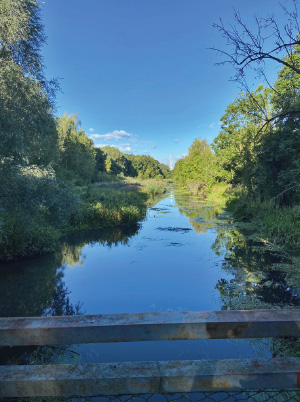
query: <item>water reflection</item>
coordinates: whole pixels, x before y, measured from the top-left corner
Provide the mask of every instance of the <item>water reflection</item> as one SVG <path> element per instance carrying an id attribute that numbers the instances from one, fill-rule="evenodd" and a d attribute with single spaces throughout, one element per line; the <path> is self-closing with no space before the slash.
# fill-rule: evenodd
<path id="1" fill-rule="evenodd" d="M 300 298 L 299 294 L 300 284 L 300 267 L 299 258 L 290 256 L 275 247 L 270 250 L 265 243 L 246 234 L 233 221 L 231 217 L 220 208 L 207 205 L 200 199 L 181 192 L 175 193 L 176 201 L 180 212 L 186 216 L 195 231 L 200 234 L 213 229 L 217 234 L 211 248 L 218 257 L 222 257 L 222 269 L 224 273 L 231 275 L 232 279 L 219 278 L 215 286 L 220 293 L 221 303 L 221 309 L 225 310 L 232 309 L 284 308 L 294 308 L 300 306 Z"/>
<path id="2" fill-rule="evenodd" d="M 5 317 L 17 317 L 52 315 L 66 315 L 72 311 L 77 312 L 80 301 L 73 306 L 68 305 L 68 298 L 69 290 L 65 285 L 63 279 L 66 266 L 72 267 L 84 264 L 85 256 L 83 249 L 87 244 L 95 246 L 99 245 L 103 245 L 108 248 L 122 244 L 127 244 L 130 237 L 134 236 L 139 230 L 139 226 L 134 226 L 129 228 L 107 229 L 99 231 L 84 231 L 71 234 L 65 237 L 56 253 L 15 262 L 0 265 L 0 316 Z"/>
<path id="3" fill-rule="evenodd" d="M 175 194 L 175 199 L 180 212 L 186 217 L 187 217 L 194 230 L 198 233 L 207 233 L 208 230 L 213 228 L 216 226 L 217 218 L 223 210 L 219 207 L 207 205 L 203 202 L 203 198 L 190 195 L 181 191 L 177 191 Z"/>
<path id="4" fill-rule="evenodd" d="M 80 232 L 66 236 L 55 254 L 0 266 L 0 316 L 27 316 L 135 312 L 176 310 L 254 309 L 261 308 L 293 308 L 299 306 L 300 275 L 297 259 L 266 248 L 264 244 L 248 236 L 234 224 L 231 217 L 219 208 L 207 205 L 199 198 L 175 189 L 170 195 L 148 210 L 148 219 L 142 225 L 125 229 Z M 148 359 L 162 359 L 225 358 L 252 357 L 256 355 L 247 342 L 231 344 L 222 340 L 209 342 L 175 343 L 167 342 L 163 345 L 156 343 L 144 345 L 97 345 L 80 347 L 83 361 L 108 361 Z M 271 340 L 266 343 L 268 351 L 264 350 L 262 354 L 294 353 L 293 344 L 286 341 Z M 46 359 L 45 350 L 41 350 L 42 359 Z M 58 355 L 56 350 L 53 354 L 57 360 Z"/>
<path id="5" fill-rule="evenodd" d="M 205 233 L 210 229 L 214 229 L 217 234 L 211 248 L 218 257 L 222 257 L 221 265 L 224 275 L 232 275 L 231 279 L 221 277 L 214 287 L 219 291 L 222 310 L 274 309 L 283 308 L 300 308 L 300 258 L 296 255 L 291 256 L 274 246 L 248 235 L 246 231 L 241 231 L 228 215 L 216 207 L 209 207 L 202 203 L 194 197 L 180 194 L 176 198 L 180 211 L 187 217 L 197 233 Z M 288 338 L 272 338 L 265 340 L 255 340 L 250 342 L 256 355 L 265 356 L 267 350 L 275 357 L 300 356 L 300 339 Z"/>
<path id="6" fill-rule="evenodd" d="M 136 234 L 139 229 L 137 225 L 126 229 L 108 229 L 100 231 L 86 231 L 72 234 L 65 237 L 56 253 L 28 259 L 21 262 L 13 262 L 0 265 L 0 317 L 15 317 L 56 316 L 84 314 L 83 304 L 79 301 L 72 303 L 69 298 L 70 292 L 64 281 L 64 271 L 67 266 L 72 268 L 76 265 L 83 265 L 86 256 L 82 251 L 85 245 L 90 244 L 97 245 L 101 244 L 107 247 L 111 247 L 127 243 L 130 237 Z M 0 348 L 0 364 L 37 364 L 66 363 L 80 358 L 74 347 L 33 346 L 33 347 Z"/>
<path id="7" fill-rule="evenodd" d="M 269 308 L 291 308 L 300 306 L 299 289 L 299 269 L 296 260 L 278 252 L 269 250 L 265 245 L 243 235 L 239 230 L 233 228 L 230 230 L 219 230 L 215 241 L 211 248 L 219 255 L 223 255 L 223 259 L 222 266 L 223 270 L 235 276 L 230 281 L 220 278 L 215 287 L 220 291 L 222 303 L 222 309 L 246 309 Z"/>
<path id="8" fill-rule="evenodd" d="M 108 228 L 100 230 L 88 230 L 71 233 L 64 237 L 59 252 L 56 254 L 61 266 L 67 265 L 73 268 L 76 265 L 83 265 L 86 256 L 83 252 L 83 248 L 87 245 L 96 246 L 102 245 L 109 248 L 119 245 L 126 245 L 131 237 L 137 234 L 139 230 L 139 225 L 133 225 L 133 226 L 121 228 Z"/>

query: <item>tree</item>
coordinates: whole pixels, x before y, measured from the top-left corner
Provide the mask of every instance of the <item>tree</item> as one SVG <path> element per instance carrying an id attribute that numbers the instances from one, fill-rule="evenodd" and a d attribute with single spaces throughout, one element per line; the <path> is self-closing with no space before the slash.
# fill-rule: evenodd
<path id="1" fill-rule="evenodd" d="M 42 89 L 46 92 L 48 99 L 54 100 L 55 91 L 58 87 L 58 82 L 54 79 L 50 81 L 45 80 L 44 71 L 44 67 L 41 55 L 41 47 L 46 43 L 46 38 L 40 16 L 40 5 L 39 0 L 1 0 L 0 5 L 0 59 L 3 63 L 12 61 L 21 68 L 25 75 L 35 79 L 40 85 Z"/>
<path id="2" fill-rule="evenodd" d="M 1 135 L 0 158 L 13 163 L 40 164 L 47 164 L 55 157 L 57 136 L 53 116 L 52 98 L 50 96 L 51 83 L 46 82 L 43 73 L 43 65 L 40 50 L 45 40 L 44 30 L 40 18 L 40 6 L 38 0 L 1 0 L 0 6 L 0 131 Z"/>
<path id="3" fill-rule="evenodd" d="M 57 120 L 57 127 L 59 139 L 60 161 L 60 167 L 66 172 L 71 173 L 71 176 L 76 176 L 88 182 L 90 182 L 94 174 L 96 162 L 95 159 L 95 153 L 93 141 L 87 137 L 84 131 L 80 127 L 81 124 L 76 114 L 70 116 L 65 113 L 61 118 Z"/>
<path id="4" fill-rule="evenodd" d="M 153 158 L 147 155 L 127 155 L 127 157 L 131 162 L 134 170 L 133 171 L 139 178 L 143 179 L 147 179 L 156 178 L 161 179 L 165 177 L 159 162 Z"/>
<path id="5" fill-rule="evenodd" d="M 266 73 L 265 66 L 266 61 L 271 61 L 283 67 L 284 74 L 293 76 L 297 82 L 300 78 L 300 59 L 298 50 L 300 43 L 300 30 L 298 19 L 297 0 L 290 0 L 291 5 L 290 8 L 280 5 L 287 21 L 282 25 L 272 16 L 264 18 L 255 17 L 256 30 L 251 30 L 243 20 L 239 12 L 234 9 L 234 18 L 235 24 L 226 27 L 221 18 L 219 23 L 214 25 L 220 32 L 230 49 L 229 51 L 218 48 L 212 48 L 226 58 L 221 64 L 230 63 L 234 68 L 236 72 L 234 79 L 240 83 L 247 92 L 250 92 L 245 77 L 248 69 L 254 69 L 258 77 L 263 78 L 271 89 L 280 97 L 282 94 L 279 87 L 273 87 Z M 299 107 L 295 108 L 294 105 L 270 116 L 263 116 L 265 119 L 265 127 L 271 122 L 276 122 L 290 115 L 294 115 L 300 113 Z"/>
<path id="6" fill-rule="evenodd" d="M 110 172 L 115 175 L 119 174 L 123 174 L 125 176 L 130 176 L 131 171 L 132 167 L 131 168 L 131 163 L 128 159 L 127 156 L 117 149 L 117 148 L 109 146 L 104 146 L 106 147 L 102 147 L 102 150 L 106 156 L 107 159 L 108 157 L 111 161 Z"/>
<path id="7" fill-rule="evenodd" d="M 174 167 L 174 172 L 173 174 L 176 182 L 183 186 L 188 187 L 192 192 L 204 194 L 205 190 L 209 189 L 215 182 L 215 177 L 216 173 L 215 168 L 215 157 L 210 147 L 205 140 L 196 139 L 190 147 L 188 154 L 185 158 L 177 161 Z"/>
<path id="8" fill-rule="evenodd" d="M 252 195 L 255 185 L 255 178 L 257 166 L 257 159 L 260 152 L 260 145 L 264 134 L 261 128 L 263 124 L 263 116 L 268 116 L 271 110 L 270 101 L 270 90 L 260 85 L 256 90 L 249 93 L 240 93 L 238 98 L 228 106 L 225 113 L 221 119 L 222 125 L 220 134 L 215 138 L 213 147 L 216 154 L 218 164 L 221 169 L 219 175 L 224 179 L 233 184 L 241 184 L 248 194 Z"/>
<path id="9" fill-rule="evenodd" d="M 57 150 L 57 133 L 53 117 L 51 105 L 45 93 L 37 81 L 24 75 L 21 68 L 12 61 L 6 62 L 0 60 L 0 134 L 1 138 L 0 145 L 0 159 L 12 163 L 47 165 L 56 158 Z"/>
<path id="10" fill-rule="evenodd" d="M 244 78 L 247 68 L 253 68 L 265 77 L 264 62 L 270 60 L 283 65 L 300 75 L 300 69 L 299 60 L 292 56 L 294 47 L 300 44 L 299 33 L 300 30 L 298 21 L 297 0 L 291 0 L 293 8 L 292 11 L 282 5 L 281 6 L 286 18 L 286 22 L 282 28 L 273 16 L 262 18 L 255 16 L 256 31 L 251 30 L 243 20 L 239 12 L 234 9 L 234 18 L 235 24 L 228 27 L 224 25 L 222 19 L 214 25 L 220 32 L 226 42 L 231 48 L 231 52 L 216 48 L 212 48 L 227 58 L 223 63 L 229 63 L 233 65 L 236 70 L 236 74 L 235 79 L 239 80 Z M 289 56 L 283 59 L 283 55 Z"/>

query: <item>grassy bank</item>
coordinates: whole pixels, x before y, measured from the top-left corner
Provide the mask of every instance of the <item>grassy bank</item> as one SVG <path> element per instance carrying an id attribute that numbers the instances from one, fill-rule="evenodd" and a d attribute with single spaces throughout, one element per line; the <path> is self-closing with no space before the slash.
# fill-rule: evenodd
<path id="1" fill-rule="evenodd" d="M 105 183 L 102 187 L 96 184 L 75 189 L 81 201 L 80 207 L 71 217 L 69 224 L 65 230 L 83 229 L 122 226 L 129 226 L 136 223 L 144 218 L 146 211 L 146 207 L 148 198 L 148 194 L 141 191 L 138 187 L 112 183 Z"/>
<path id="2" fill-rule="evenodd" d="M 300 206 L 286 207 L 279 207 L 272 201 L 260 202 L 259 200 L 251 199 L 240 192 L 232 192 L 232 194 L 227 201 L 227 209 L 233 214 L 234 218 L 243 223 L 243 226 L 253 232 L 259 238 L 277 245 L 292 249 L 297 249 L 300 245 Z"/>
<path id="3" fill-rule="evenodd" d="M 230 185 L 218 184 L 205 193 L 200 195 L 193 191 L 189 191 L 194 195 L 200 196 L 206 204 L 211 204 L 227 210 L 232 213 L 238 224 L 241 228 L 247 229 L 253 236 L 272 244 L 276 246 L 282 246 L 291 249 L 296 249 L 300 247 L 300 206 L 286 207 L 278 207 L 274 201 L 268 201 L 262 202 L 255 198 L 251 198 L 245 194 L 239 189 L 233 189 Z"/>

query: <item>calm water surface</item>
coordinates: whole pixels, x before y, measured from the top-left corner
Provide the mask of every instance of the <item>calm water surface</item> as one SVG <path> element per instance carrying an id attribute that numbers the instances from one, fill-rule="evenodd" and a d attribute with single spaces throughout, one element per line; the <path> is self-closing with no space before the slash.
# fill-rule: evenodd
<path id="1" fill-rule="evenodd" d="M 0 267 L 0 316 L 24 316 L 145 312 L 203 310 L 298 307 L 299 276 L 288 257 L 267 250 L 264 245 L 247 238 L 237 229 L 230 217 L 218 208 L 206 206 L 197 198 L 175 189 L 148 211 L 146 220 L 138 228 L 97 231 L 74 234 L 65 239 L 57 253 L 16 263 L 5 264 Z M 131 343 L 86 345 L 69 347 L 71 357 L 83 362 L 100 362 L 117 361 L 238 358 L 278 355 L 280 350 L 287 354 L 294 348 L 286 341 L 256 340 L 210 340 L 204 341 L 143 342 Z M 14 359 L 16 355 L 15 351 L 5 351 L 0 359 L 3 364 Z M 22 361 L 31 359 L 29 349 L 17 352 Z"/>

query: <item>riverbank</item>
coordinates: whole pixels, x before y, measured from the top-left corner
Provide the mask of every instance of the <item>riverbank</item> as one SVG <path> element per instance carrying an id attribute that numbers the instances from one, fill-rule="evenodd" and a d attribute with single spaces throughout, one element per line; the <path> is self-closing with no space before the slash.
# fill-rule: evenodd
<path id="1" fill-rule="evenodd" d="M 253 232 L 255 236 L 265 242 L 291 251 L 298 250 L 300 245 L 300 210 L 299 206 L 283 206 L 279 207 L 273 200 L 262 202 L 245 196 L 244 194 L 234 194 L 227 200 L 226 205 L 227 210 L 231 212 L 234 218 L 247 230 Z"/>
<path id="2" fill-rule="evenodd" d="M 283 206 L 279 207 L 274 200 L 262 202 L 246 196 L 242 191 L 232 188 L 232 186 L 224 184 L 219 184 L 214 186 L 206 193 L 197 194 L 197 192 L 189 190 L 191 194 L 199 196 L 207 204 L 222 208 L 231 213 L 237 224 L 242 230 L 246 230 L 251 236 L 273 248 L 280 248 L 284 251 L 297 251 L 300 246 L 300 210 L 299 206 Z"/>
<path id="3" fill-rule="evenodd" d="M 98 182 L 84 186 L 66 185 L 68 192 L 72 194 L 74 201 L 71 207 L 73 209 L 69 217 L 63 225 L 46 219 L 37 219 L 30 225 L 25 222 L 23 226 L 9 225 L 8 223 L 1 234 L 0 255 L 0 261 L 6 261 L 23 258 L 38 254 L 43 254 L 55 251 L 58 243 L 61 236 L 69 232 L 73 232 L 78 230 L 110 228 L 117 227 L 128 227 L 136 224 L 145 218 L 147 207 L 152 197 L 156 194 L 161 194 L 165 192 L 168 184 L 165 180 L 139 180 L 139 181 L 120 179 L 116 178 L 116 180 L 109 182 Z"/>

